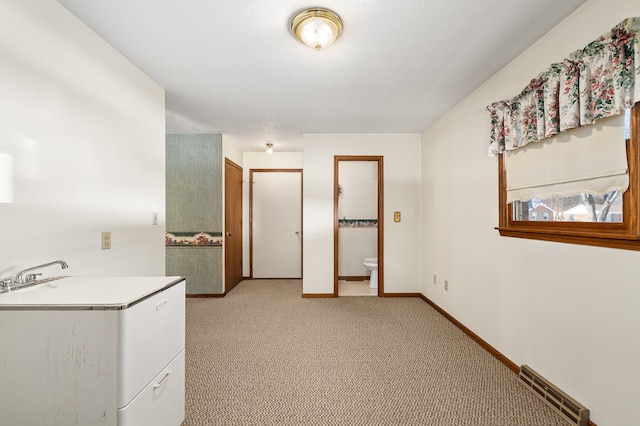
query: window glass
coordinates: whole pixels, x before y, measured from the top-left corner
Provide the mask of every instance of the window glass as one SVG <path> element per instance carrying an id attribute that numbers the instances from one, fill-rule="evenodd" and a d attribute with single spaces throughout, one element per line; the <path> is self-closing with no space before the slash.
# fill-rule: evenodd
<path id="1" fill-rule="evenodd" d="M 526 202 L 517 201 L 513 203 L 513 218 L 517 221 L 535 221 L 540 219 L 561 222 L 610 222 L 621 223 L 623 219 L 623 198 L 618 190 L 602 196 L 586 194 L 571 196 L 556 196 L 545 199 L 534 198 Z"/>

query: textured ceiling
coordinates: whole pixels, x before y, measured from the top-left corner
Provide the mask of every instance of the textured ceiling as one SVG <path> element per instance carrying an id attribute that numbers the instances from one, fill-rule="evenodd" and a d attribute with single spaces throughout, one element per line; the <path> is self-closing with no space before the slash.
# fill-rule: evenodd
<path id="1" fill-rule="evenodd" d="M 418 133 L 486 80 L 582 4 L 586 0 L 326 0 L 311 3 L 299 0 L 57 0 L 166 90 L 167 131 L 178 133 L 223 133 L 247 151 L 263 150 L 267 141 L 272 141 L 277 152 L 302 150 L 301 133 Z M 344 33 L 332 47 L 318 52 L 299 43 L 290 34 L 289 21 L 297 11 L 313 5 L 331 8 L 343 18 Z"/>

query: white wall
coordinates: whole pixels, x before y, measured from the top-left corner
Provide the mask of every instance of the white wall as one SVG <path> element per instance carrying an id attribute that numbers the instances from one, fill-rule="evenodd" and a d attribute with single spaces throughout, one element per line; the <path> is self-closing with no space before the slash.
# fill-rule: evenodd
<path id="1" fill-rule="evenodd" d="M 340 277 L 362 277 L 370 275 L 370 273 L 363 264 L 364 258 L 377 257 L 377 245 L 378 229 L 374 227 L 368 228 L 360 228 L 340 227 L 338 231 L 338 250 L 339 254 L 338 263 L 338 272 Z"/>
<path id="2" fill-rule="evenodd" d="M 225 157 L 227 158 L 236 164 L 242 167 L 243 161 L 243 153 L 233 141 L 233 139 L 224 134 L 222 135 L 223 151 L 223 162 Z"/>
<path id="3" fill-rule="evenodd" d="M 165 192 L 164 147 L 165 119 L 163 90 L 56 2 L 51 0 L 3 1 L 0 5 L 0 151 L 12 158 L 11 185 L 14 194 L 12 202 L 0 203 L 0 276 L 5 277 L 27 267 L 58 259 L 66 260 L 71 267 L 63 273 L 73 275 L 165 275 L 164 240 Z M 112 231 L 112 250 L 101 250 L 101 231 Z M 62 274 L 58 267 L 44 270 L 45 276 Z M 152 226 L 152 212 L 159 214 L 159 225 Z"/>
<path id="4" fill-rule="evenodd" d="M 377 162 L 341 161 L 339 165 L 339 184 L 342 189 L 342 193 L 339 198 L 338 203 L 338 217 L 342 219 L 376 219 L 378 214 L 377 193 L 378 189 Z"/>
<path id="5" fill-rule="evenodd" d="M 384 291 L 390 293 L 419 292 L 419 250 L 420 208 L 419 204 L 420 184 L 420 135 L 416 134 L 333 134 L 304 134 L 303 139 L 304 166 L 303 201 L 303 294 L 322 294 L 333 293 L 334 219 L 333 193 L 334 189 L 334 155 L 384 155 Z M 403 220 L 399 223 L 393 223 L 393 211 L 401 211 Z"/>
<path id="6" fill-rule="evenodd" d="M 528 364 L 590 409 L 592 421 L 601 425 L 628 425 L 637 423 L 637 384 L 640 380 L 640 372 L 633 367 L 640 357 L 640 285 L 638 270 L 639 252 L 500 237 L 494 227 L 498 225 L 497 159 L 487 157 L 489 116 L 485 108 L 489 103 L 515 95 L 543 69 L 593 40 L 627 17 L 640 15 L 640 3 L 636 0 L 591 0 L 426 130 L 422 136 L 422 203 L 424 215 L 422 222 L 422 293 L 476 333 L 518 365 Z M 449 280 L 449 290 L 445 292 L 443 282 Z M 432 282 L 434 273 L 437 277 L 437 285 Z"/>
<path id="7" fill-rule="evenodd" d="M 243 256 L 243 276 L 247 278 L 250 274 L 250 246 L 249 231 L 250 221 L 249 208 L 250 204 L 249 183 L 249 173 L 251 169 L 302 169 L 303 165 L 303 152 L 274 152 L 272 155 L 265 152 L 245 152 L 243 156 Z"/>

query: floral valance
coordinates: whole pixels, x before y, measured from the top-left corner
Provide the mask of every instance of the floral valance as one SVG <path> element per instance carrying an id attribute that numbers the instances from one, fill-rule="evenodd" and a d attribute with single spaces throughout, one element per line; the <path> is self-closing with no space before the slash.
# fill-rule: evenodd
<path id="1" fill-rule="evenodd" d="M 634 17 L 625 20 L 581 50 L 574 52 L 561 62 L 553 64 L 535 78 L 515 97 L 493 103 L 487 107 L 491 120 L 489 155 L 493 156 L 555 135 L 566 130 L 591 124 L 600 119 L 618 114 L 640 100 L 640 18 Z"/>

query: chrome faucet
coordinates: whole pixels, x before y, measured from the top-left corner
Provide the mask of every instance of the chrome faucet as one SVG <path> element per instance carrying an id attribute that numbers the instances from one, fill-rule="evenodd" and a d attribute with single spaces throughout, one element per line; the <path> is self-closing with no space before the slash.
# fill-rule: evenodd
<path id="1" fill-rule="evenodd" d="M 68 268 L 67 263 L 61 260 L 55 261 L 33 267 L 25 269 L 17 274 L 16 275 L 13 281 L 16 284 L 23 284 L 35 281 L 37 276 L 41 275 L 41 273 L 35 274 L 30 274 L 24 275 L 28 272 L 32 271 L 46 267 L 56 264 L 60 265 L 62 269 Z"/>
<path id="2" fill-rule="evenodd" d="M 37 278 L 42 273 L 31 273 L 27 274 L 28 272 L 56 264 L 60 265 L 62 269 L 68 268 L 67 263 L 61 260 L 51 262 L 26 269 L 17 274 L 15 278 L 9 277 L 0 279 L 0 293 L 10 292 L 18 289 L 35 285 L 47 281 L 52 280 L 57 278 L 38 281 Z"/>

